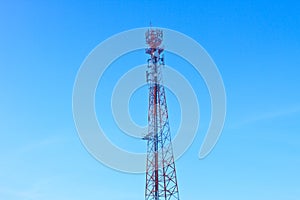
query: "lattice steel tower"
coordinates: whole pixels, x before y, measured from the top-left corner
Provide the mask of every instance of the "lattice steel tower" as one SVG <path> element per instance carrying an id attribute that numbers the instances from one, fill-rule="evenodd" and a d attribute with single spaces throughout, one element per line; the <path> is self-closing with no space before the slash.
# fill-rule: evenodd
<path id="1" fill-rule="evenodd" d="M 147 152 L 146 175 L 146 179 L 145 200 L 178 200 L 179 196 L 175 166 L 171 138 L 168 116 L 168 112 L 164 87 L 162 77 L 162 69 L 164 65 L 163 47 L 161 46 L 163 38 L 163 30 L 150 28 L 145 34 L 148 47 L 145 52 L 150 55 L 147 68 L 146 77 L 149 88 L 149 99 L 148 122 L 148 133 L 144 138 L 147 142 Z"/>

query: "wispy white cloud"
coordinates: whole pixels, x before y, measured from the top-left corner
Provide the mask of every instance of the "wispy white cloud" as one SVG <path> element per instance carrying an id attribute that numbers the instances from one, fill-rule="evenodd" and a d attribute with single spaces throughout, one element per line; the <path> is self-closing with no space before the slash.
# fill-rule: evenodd
<path id="1" fill-rule="evenodd" d="M 292 107 L 277 109 L 279 110 L 267 111 L 261 112 L 261 111 L 256 113 L 256 115 L 252 114 L 251 116 L 244 117 L 239 119 L 241 120 L 231 126 L 234 128 L 237 128 L 243 126 L 261 122 L 268 121 L 283 117 L 287 117 L 291 115 L 300 113 L 300 106 L 292 106 Z"/>
<path id="2" fill-rule="evenodd" d="M 39 200 L 43 196 L 42 193 L 41 189 L 46 185 L 47 185 L 48 181 L 40 181 L 42 182 L 37 182 L 32 185 L 27 185 L 26 188 L 17 188 L 0 186 L 0 195 L 1 199 L 4 198 L 8 200 L 9 199 L 14 199 L 33 200 Z"/>

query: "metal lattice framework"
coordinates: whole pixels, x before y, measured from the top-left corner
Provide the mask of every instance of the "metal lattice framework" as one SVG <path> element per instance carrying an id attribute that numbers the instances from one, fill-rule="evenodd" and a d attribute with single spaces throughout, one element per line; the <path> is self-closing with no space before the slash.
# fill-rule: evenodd
<path id="1" fill-rule="evenodd" d="M 163 39 L 163 34 L 162 30 L 156 29 L 149 29 L 146 33 L 146 41 L 149 47 L 145 52 L 151 56 L 148 60 L 148 68 L 146 74 L 149 90 L 149 100 L 148 123 L 148 133 L 144 138 L 147 142 L 147 153 L 146 176 L 146 181 L 145 200 L 158 200 L 162 199 L 167 200 L 178 200 L 179 196 L 176 173 L 175 165 L 172 146 L 166 99 L 165 90 L 162 79 L 162 68 L 164 65 L 164 58 L 162 53 L 164 49 L 160 47 Z"/>

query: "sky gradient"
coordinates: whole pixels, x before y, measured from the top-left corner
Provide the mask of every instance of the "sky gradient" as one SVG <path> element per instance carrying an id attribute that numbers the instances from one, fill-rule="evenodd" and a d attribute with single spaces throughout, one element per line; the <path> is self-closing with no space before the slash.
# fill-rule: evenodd
<path id="1" fill-rule="evenodd" d="M 81 64 L 85 58 L 98 44 L 114 34 L 130 29 L 148 26 L 150 21 L 154 26 L 163 27 L 179 31 L 193 38 L 203 46 L 214 60 L 223 78 L 227 96 L 227 115 L 224 130 L 214 150 L 203 160 L 198 160 L 198 152 L 210 119 L 210 101 L 208 92 L 202 79 L 185 61 L 171 54 L 166 54 L 166 63 L 182 73 L 190 82 L 197 94 L 201 112 L 200 127 L 195 141 L 186 153 L 176 162 L 180 195 L 181 199 L 232 200 L 300 200 L 300 92 L 300 3 L 296 1 L 231 1 L 231 3 L 220 1 L 200 1 L 196 2 L 170 1 L 139 1 L 55 1 L 0 1 L 0 8 L 0 157 L 0 199 L 11 200 L 97 200 L 101 199 L 114 200 L 140 200 L 144 198 L 145 174 L 135 175 L 117 172 L 101 164 L 86 151 L 77 134 L 72 115 L 72 94 L 74 81 Z M 146 142 L 130 139 L 118 129 L 108 108 L 111 92 L 116 80 L 133 67 L 146 62 L 148 56 L 142 51 L 137 51 L 117 60 L 106 72 L 98 89 L 104 92 L 96 92 L 96 108 L 98 119 L 106 130 L 111 133 L 108 137 L 123 148 L 142 152 L 146 150 Z M 133 118 L 138 124 L 147 125 L 147 88 L 143 87 L 132 96 L 129 108 Z M 171 129 L 175 134 L 180 124 L 180 109 L 175 96 L 168 90 L 167 99 L 169 108 Z"/>

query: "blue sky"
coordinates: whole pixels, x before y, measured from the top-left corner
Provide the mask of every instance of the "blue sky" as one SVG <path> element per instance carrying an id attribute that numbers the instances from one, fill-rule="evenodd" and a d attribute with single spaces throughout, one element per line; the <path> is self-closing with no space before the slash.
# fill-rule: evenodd
<path id="1" fill-rule="evenodd" d="M 166 55 L 166 62 L 186 76 L 196 91 L 201 109 L 201 119 L 198 134 L 192 146 L 177 162 L 179 187 L 181 199 L 234 200 L 300 200 L 300 125 L 300 77 L 300 17 L 299 13 L 300 3 L 296 1 L 213 1 L 186 2 L 178 1 L 75 1 L 1 1 L 0 6 L 0 124 L 0 199 L 11 200 L 40 200 L 125 199 L 138 200 L 143 199 L 145 176 L 122 173 L 108 168 L 97 161 L 85 150 L 78 137 L 72 115 L 72 91 L 77 72 L 84 59 L 94 47 L 110 36 L 129 29 L 148 26 L 150 20 L 156 26 L 177 30 L 193 38 L 205 48 L 216 63 L 223 78 L 227 94 L 227 117 L 222 135 L 217 145 L 207 158 L 199 160 L 197 155 L 209 122 L 209 95 L 201 77 L 194 74 L 190 66 L 172 55 Z M 114 84 L 110 77 L 116 78 L 148 57 L 141 51 L 127 56 L 122 66 L 121 59 L 109 68 L 104 78 L 105 91 L 108 97 Z M 110 139 L 127 148 L 133 143 L 119 131 L 102 104 L 96 104 L 99 119 L 109 116 L 102 126 L 111 131 Z M 145 124 L 146 116 L 147 90 L 142 88 L 133 95 L 130 108 L 133 117 L 139 124 Z M 175 132 L 179 125 L 178 112 L 178 102 L 172 93 L 167 92 L 171 127 Z M 143 151 L 146 144 L 136 139 L 137 151 Z M 102 101 L 101 93 L 96 93 L 96 101 Z"/>

